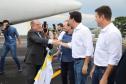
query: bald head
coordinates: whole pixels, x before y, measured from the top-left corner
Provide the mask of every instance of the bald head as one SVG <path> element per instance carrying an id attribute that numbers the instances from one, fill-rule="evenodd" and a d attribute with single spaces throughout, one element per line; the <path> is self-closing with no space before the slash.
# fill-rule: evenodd
<path id="1" fill-rule="evenodd" d="M 35 31 L 42 31 L 42 25 L 40 21 L 38 20 L 32 20 L 31 23 L 31 29 Z"/>

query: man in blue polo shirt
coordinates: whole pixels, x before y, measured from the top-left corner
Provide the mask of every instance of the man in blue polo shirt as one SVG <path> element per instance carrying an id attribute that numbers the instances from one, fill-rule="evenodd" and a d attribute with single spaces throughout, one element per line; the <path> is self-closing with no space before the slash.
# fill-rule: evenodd
<path id="1" fill-rule="evenodd" d="M 0 65 L 0 74 L 3 74 L 4 70 L 5 57 L 6 57 L 9 51 L 10 51 L 15 62 L 18 68 L 19 73 L 21 71 L 21 67 L 18 59 L 16 53 L 16 37 L 18 40 L 20 46 L 20 41 L 18 32 L 17 31 L 14 27 L 10 26 L 9 21 L 8 20 L 4 20 L 3 23 L 2 33 L 3 33 L 5 40 L 3 47 L 3 51 L 1 56 Z"/>
<path id="2" fill-rule="evenodd" d="M 75 83 L 74 79 L 75 81 L 74 76 L 74 61 L 72 57 L 72 50 L 69 48 L 68 48 L 61 46 L 59 51 L 55 54 L 54 55 L 54 56 L 58 56 L 59 53 L 61 53 L 61 70 L 62 84 L 75 84 Z M 63 25 L 64 30 L 64 34 L 60 37 L 62 39 L 59 39 L 65 43 L 71 42 L 72 38 L 72 36 L 73 30 L 68 23 L 68 21 L 66 20 Z"/>

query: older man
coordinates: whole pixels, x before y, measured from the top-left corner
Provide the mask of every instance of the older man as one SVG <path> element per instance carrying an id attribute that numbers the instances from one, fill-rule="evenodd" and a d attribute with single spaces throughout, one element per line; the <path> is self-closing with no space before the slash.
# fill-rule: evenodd
<path id="1" fill-rule="evenodd" d="M 36 74 L 40 68 L 40 67 L 43 63 L 45 58 L 45 52 L 46 52 L 45 50 L 49 43 L 50 44 L 51 44 L 55 42 L 55 41 L 50 39 L 46 39 L 46 37 L 45 37 L 42 29 L 42 25 L 39 20 L 33 20 L 31 23 L 31 28 L 28 33 L 27 38 L 27 51 L 25 57 L 26 69 L 25 67 L 26 71 L 27 84 L 33 84 L 34 82 L 34 78 Z"/>

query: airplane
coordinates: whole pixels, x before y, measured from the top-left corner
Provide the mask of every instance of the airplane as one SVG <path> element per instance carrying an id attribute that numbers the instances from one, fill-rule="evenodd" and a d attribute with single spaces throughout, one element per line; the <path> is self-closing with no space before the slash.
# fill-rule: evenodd
<path id="1" fill-rule="evenodd" d="M 10 21 L 13 24 L 29 21 L 34 19 L 38 19 L 54 15 L 67 12 L 75 10 L 80 9 L 81 5 L 82 5 L 79 1 L 75 0 L 1 0 L 0 7 L 0 21 L 2 21 L 6 19 Z"/>

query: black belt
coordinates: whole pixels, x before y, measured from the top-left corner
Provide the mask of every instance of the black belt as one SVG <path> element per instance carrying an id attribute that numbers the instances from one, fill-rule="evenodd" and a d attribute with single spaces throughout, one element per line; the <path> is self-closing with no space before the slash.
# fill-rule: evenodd
<path id="1" fill-rule="evenodd" d="M 95 66 L 96 68 L 101 69 L 106 69 L 108 67 L 102 66 Z"/>
<path id="2" fill-rule="evenodd" d="M 84 60 L 86 58 L 74 58 L 75 61 Z"/>

